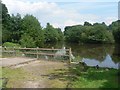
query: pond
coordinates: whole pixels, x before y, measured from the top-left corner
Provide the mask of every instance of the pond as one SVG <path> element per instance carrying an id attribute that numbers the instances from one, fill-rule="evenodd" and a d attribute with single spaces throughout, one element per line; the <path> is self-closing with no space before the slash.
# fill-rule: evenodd
<path id="1" fill-rule="evenodd" d="M 71 43 L 57 43 L 55 44 L 46 44 L 45 47 L 52 48 L 50 47 L 59 48 L 64 48 L 62 47 L 70 48 L 72 49 L 72 53 L 75 58 L 77 59 L 74 59 L 78 61 L 82 61 L 84 62 L 89 66 L 94 66 L 98 65 L 100 67 L 105 67 L 114 68 L 118 69 L 120 61 L 120 45 L 118 44 L 77 44 L 73 43 L 75 44 Z"/>

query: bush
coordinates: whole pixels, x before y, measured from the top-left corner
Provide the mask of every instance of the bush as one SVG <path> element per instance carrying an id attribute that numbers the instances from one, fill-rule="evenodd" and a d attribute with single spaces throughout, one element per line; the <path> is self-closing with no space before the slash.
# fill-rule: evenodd
<path id="1" fill-rule="evenodd" d="M 33 39 L 34 38 L 29 35 L 25 33 L 26 34 L 22 35 L 22 37 L 20 41 L 22 47 L 33 48 L 31 47 L 36 47 L 35 40 Z"/>
<path id="2" fill-rule="evenodd" d="M 6 42 L 2 45 L 5 47 L 20 47 L 20 45 L 16 43 L 8 42 Z"/>

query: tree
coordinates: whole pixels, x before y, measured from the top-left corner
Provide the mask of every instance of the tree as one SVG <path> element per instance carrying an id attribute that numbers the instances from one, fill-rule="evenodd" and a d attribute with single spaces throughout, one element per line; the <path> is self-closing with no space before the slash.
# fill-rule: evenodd
<path id="1" fill-rule="evenodd" d="M 63 35 L 60 28 L 55 28 L 51 25 L 49 24 L 51 23 L 47 23 L 46 28 L 44 28 L 45 42 L 54 42 L 61 41 L 63 39 Z"/>
<path id="2" fill-rule="evenodd" d="M 10 33 L 12 33 L 8 30 L 10 30 L 10 26 L 9 28 L 10 24 L 10 15 L 9 15 L 7 7 L 5 6 L 6 5 L 0 2 L 0 4 L 2 8 L 2 42 L 11 41 Z"/>
<path id="3" fill-rule="evenodd" d="M 84 26 L 92 26 L 92 24 L 88 22 L 84 22 Z"/>
<path id="4" fill-rule="evenodd" d="M 65 29 L 64 33 L 66 41 L 71 42 L 77 43 L 81 42 L 81 35 L 84 29 L 85 28 L 81 25 L 76 25 L 74 26 L 69 26 L 65 27 Z"/>
<path id="5" fill-rule="evenodd" d="M 63 33 L 60 28 L 56 28 L 57 31 L 59 36 L 58 37 L 58 41 L 63 41 L 64 40 L 64 36 Z"/>
<path id="6" fill-rule="evenodd" d="M 93 25 L 91 25 L 87 22 L 85 22 L 84 26 L 80 25 L 71 26 L 67 27 L 65 27 L 65 29 L 64 33 L 66 41 L 71 42 L 82 43 L 80 42 L 85 43 L 114 43 L 114 39 L 112 34 L 108 29 L 107 25 L 104 23 L 96 23 Z"/>
<path id="7" fill-rule="evenodd" d="M 94 24 L 93 31 L 94 31 L 93 35 L 90 36 L 90 40 L 93 41 L 100 43 L 114 43 L 114 39 L 112 33 L 108 31 L 106 25 L 104 24 L 96 24 L 95 26 Z"/>
<path id="8" fill-rule="evenodd" d="M 0 24 L 0 46 L 2 43 L 2 24 Z"/>
<path id="9" fill-rule="evenodd" d="M 34 37 L 32 37 L 28 34 L 24 33 L 26 34 L 23 34 L 21 40 L 20 40 L 22 47 L 27 47 L 31 48 L 32 47 L 36 47 L 35 42 L 33 38 Z"/>
<path id="10" fill-rule="evenodd" d="M 24 35 L 22 36 L 20 42 L 21 40 L 21 45 L 25 46 L 28 47 L 30 46 L 31 48 L 32 46 L 33 45 L 33 47 L 35 46 L 39 47 L 43 47 L 42 46 L 44 42 L 44 36 L 42 28 L 39 22 L 34 16 L 30 15 L 26 15 L 23 19 L 22 24 L 22 29 L 23 29 L 21 33 Z M 28 42 L 23 45 L 24 41 Z M 28 39 L 25 38 L 27 38 L 26 35 L 27 33 Z M 33 44 L 31 45 L 28 44 L 33 43 L 35 44 Z M 30 37 L 30 41 L 29 39 Z M 34 42 L 31 42 L 32 41 Z"/>
<path id="11" fill-rule="evenodd" d="M 120 43 L 120 20 L 116 20 L 118 21 L 112 22 L 113 23 L 109 25 L 109 30 L 113 32 L 113 35 L 116 43 Z"/>
<path id="12" fill-rule="evenodd" d="M 11 38 L 12 40 L 10 41 L 14 42 L 19 43 L 20 37 L 21 39 L 22 31 L 22 19 L 20 14 L 18 13 L 15 17 L 12 13 L 11 19 L 10 22 L 11 20 L 10 25 L 10 29 L 11 33 L 10 36 L 11 34 Z"/>

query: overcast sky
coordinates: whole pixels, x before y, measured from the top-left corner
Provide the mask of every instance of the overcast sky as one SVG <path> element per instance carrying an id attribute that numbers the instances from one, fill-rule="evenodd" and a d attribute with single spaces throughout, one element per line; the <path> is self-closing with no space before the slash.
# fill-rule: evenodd
<path id="1" fill-rule="evenodd" d="M 91 22 L 89 23 L 101 22 L 99 23 L 104 22 L 108 25 L 113 21 L 119 20 L 118 19 L 118 1 L 120 0 L 2 0 L 3 3 L 6 4 L 7 7 L 10 14 L 14 14 L 19 13 L 23 16 L 22 17 L 27 14 L 31 14 L 35 16 L 39 21 L 43 27 L 45 27 L 47 22 L 51 23 L 54 27 L 59 27 L 63 29 L 65 26 L 69 26 L 78 24 L 82 24 L 86 21 Z"/>

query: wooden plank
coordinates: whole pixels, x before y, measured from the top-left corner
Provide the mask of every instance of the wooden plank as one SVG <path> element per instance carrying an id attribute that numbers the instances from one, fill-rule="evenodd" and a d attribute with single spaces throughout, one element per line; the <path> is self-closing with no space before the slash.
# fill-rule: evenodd
<path id="1" fill-rule="evenodd" d="M 24 54 L 33 54 L 37 55 L 35 54 L 41 55 L 54 56 L 56 55 L 55 54 L 43 53 L 34 53 L 28 52 L 24 52 Z M 70 55 L 63 55 L 58 54 L 58 55 L 55 56 L 68 56 Z"/>
<path id="2" fill-rule="evenodd" d="M 52 51 L 53 50 L 54 51 L 61 50 L 63 49 L 56 49 L 44 48 L 16 48 L 14 49 L 21 50 L 48 50 Z M 65 49 L 65 51 L 69 51 L 69 49 Z"/>
<path id="3" fill-rule="evenodd" d="M 16 51 L 1 51 L 3 52 L 10 53 L 10 52 L 14 53 Z"/>
<path id="4" fill-rule="evenodd" d="M 68 51 L 68 54 L 66 55 L 57 54 L 57 55 L 54 53 L 55 54 L 51 53 L 48 53 L 50 52 L 44 53 L 38 51 L 43 51 L 41 50 L 45 51 L 49 51 L 53 52 L 53 51 L 64 50 L 62 49 L 54 49 L 53 47 L 51 48 L 12 48 L 14 49 L 10 48 L 14 51 L 8 50 L 7 49 L 9 48 L 5 47 L 6 50 L 4 50 L 1 52 L 12 53 L 16 55 L 16 50 L 22 50 L 25 52 L 20 52 L 26 54 L 30 54 L 37 55 L 37 59 L 38 57 L 38 55 L 44 55 L 49 56 L 65 56 L 69 57 L 71 63 L 71 48 L 69 49 L 65 49 L 65 51 Z M 26 51 L 23 50 L 34 50 L 35 52 Z"/>

